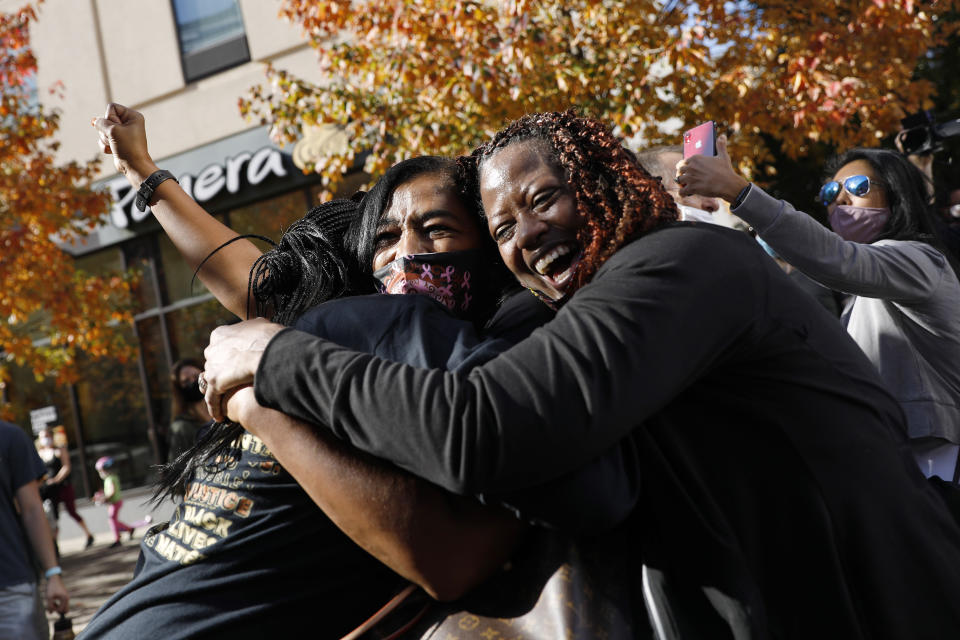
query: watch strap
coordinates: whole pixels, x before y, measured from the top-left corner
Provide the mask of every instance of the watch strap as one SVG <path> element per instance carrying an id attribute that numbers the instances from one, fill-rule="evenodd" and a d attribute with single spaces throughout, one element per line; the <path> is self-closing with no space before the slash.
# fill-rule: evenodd
<path id="1" fill-rule="evenodd" d="M 741 205 L 751 189 L 753 183 L 748 183 L 739 193 L 736 199 L 730 209 L 735 209 Z"/>
<path id="2" fill-rule="evenodd" d="M 161 169 L 154 172 L 145 180 L 141 184 L 137 192 L 135 203 L 137 209 L 141 212 L 145 210 L 153 196 L 156 189 L 161 183 L 168 179 L 172 179 L 176 182 L 178 182 L 173 174 L 166 170 Z"/>

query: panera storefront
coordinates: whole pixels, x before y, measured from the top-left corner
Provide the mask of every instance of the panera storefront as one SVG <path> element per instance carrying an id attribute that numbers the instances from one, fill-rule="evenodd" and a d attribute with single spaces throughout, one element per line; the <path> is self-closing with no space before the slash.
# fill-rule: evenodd
<path id="1" fill-rule="evenodd" d="M 73 481 L 78 495 L 91 495 L 97 483 L 92 463 L 103 454 L 116 458 L 125 486 L 136 486 L 151 481 L 150 465 L 165 459 L 167 430 L 170 420 L 169 373 L 173 362 L 184 357 L 200 358 L 213 327 L 237 320 L 222 308 L 197 279 L 191 287 L 192 272 L 150 214 L 136 210 L 133 190 L 121 175 L 99 183 L 115 196 L 108 221 L 83 241 L 63 247 L 75 258 L 80 269 L 96 274 L 134 267 L 142 276 L 134 294 L 136 319 L 127 336 L 138 352 L 135 360 L 124 362 L 110 358 L 82 363 L 80 382 L 65 388 L 35 380 L 28 370 L 15 370 L 8 398 L 24 411 L 53 405 L 67 434 L 75 471 Z M 293 162 L 294 149 L 279 149 L 270 142 L 263 126 L 156 162 L 176 175 L 183 188 L 206 209 L 240 234 L 257 234 L 276 239 L 286 227 L 319 201 L 319 176 L 305 175 Z M 343 189 L 355 189 L 364 178 L 359 174 L 349 177 Z M 16 417 L 24 424 L 31 423 L 28 415 Z"/>

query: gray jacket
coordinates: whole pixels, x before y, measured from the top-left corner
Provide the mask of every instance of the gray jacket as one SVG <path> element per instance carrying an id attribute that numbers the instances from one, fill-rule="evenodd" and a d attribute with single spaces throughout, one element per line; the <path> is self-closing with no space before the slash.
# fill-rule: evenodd
<path id="1" fill-rule="evenodd" d="M 882 240 L 869 244 L 846 241 L 785 201 L 776 199 L 752 185 L 749 193 L 733 213 L 748 223 L 782 258 L 813 279 L 828 287 L 856 296 L 841 316 L 848 332 L 878 369 L 883 380 L 904 409 L 911 438 L 936 437 L 960 444 L 960 283 L 944 255 L 928 244 L 914 241 Z"/>

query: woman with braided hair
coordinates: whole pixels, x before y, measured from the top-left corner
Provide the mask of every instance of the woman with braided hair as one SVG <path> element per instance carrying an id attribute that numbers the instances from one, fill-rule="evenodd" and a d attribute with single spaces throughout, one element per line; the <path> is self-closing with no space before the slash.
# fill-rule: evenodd
<path id="1" fill-rule="evenodd" d="M 329 638 L 346 630 L 347 624 L 403 586 L 399 577 L 364 554 L 333 527 L 334 523 L 365 549 L 437 598 L 452 599 L 495 572 L 512 553 L 526 527 L 506 510 L 456 497 L 335 442 L 315 442 L 302 451 L 305 468 L 321 481 L 300 489 L 272 452 L 237 423 L 216 423 L 192 448 L 162 469 L 157 498 L 169 495 L 181 502 L 170 524 L 147 535 L 135 579 L 109 601 L 87 628 L 98 637 L 127 637 L 147 629 L 164 629 L 175 637 L 300 628 L 315 619 Z M 469 182 L 473 163 L 428 157 L 403 161 L 388 171 L 366 197 L 321 204 L 288 229 L 274 249 L 254 259 L 247 242 L 221 226 L 170 182 L 155 205 L 159 220 L 208 285 L 221 283 L 217 296 L 237 312 L 271 315 L 274 320 L 400 362 L 462 369 L 487 360 L 544 321 L 539 305 L 509 304 L 510 324 L 502 330 L 490 314 L 503 278 L 492 263 L 497 253 L 470 201 L 464 201 L 460 185 Z M 539 492 L 518 492 L 503 497 L 516 512 L 545 520 L 566 507 L 550 500 L 553 490 L 612 478 L 623 465 L 619 452 L 605 462 Z M 147 164 L 142 116 L 118 106 L 125 122 L 99 121 L 120 169 L 130 177 L 134 163 Z M 632 504 L 632 485 L 602 500 L 583 491 L 581 501 L 596 527 L 619 519 Z M 424 296 L 343 296 L 371 292 L 377 280 L 385 293 L 428 293 Z M 252 579 L 280 581 L 281 590 L 262 593 Z M 238 303 L 239 296 L 222 282 L 245 287 L 251 300 Z M 164 614 L 163 603 L 177 603 L 177 618 Z M 532 605 L 539 593 L 538 582 L 528 589 Z M 452 286 L 450 272 L 457 273 L 462 286 Z M 311 497 L 330 517 L 307 504 Z M 229 250 L 236 262 L 220 259 Z M 250 262 L 248 278 L 238 274 Z M 191 227 L 200 237 L 183 232 Z"/>
<path id="2" fill-rule="evenodd" d="M 632 522 L 634 551 L 643 561 L 643 599 L 657 638 L 943 638 L 960 636 L 960 528 L 912 461 L 900 409 L 849 335 L 797 289 L 748 236 L 716 226 L 677 223 L 674 203 L 602 124 L 569 112 L 531 115 L 514 122 L 477 151 L 479 191 L 489 230 L 505 263 L 521 283 L 560 308 L 554 319 L 504 353 L 464 375 L 400 365 L 260 320 L 215 329 L 207 350 L 208 404 L 236 384 L 255 380 L 253 390 L 233 394 L 226 411 L 239 417 L 263 404 L 324 425 L 342 439 L 460 494 L 505 491 L 542 482 L 577 467 L 626 437 L 639 453 L 632 471 L 642 492 Z M 284 431 L 258 433 L 268 444 L 284 439 Z M 399 391 L 386 402 L 375 391 L 385 388 Z"/>

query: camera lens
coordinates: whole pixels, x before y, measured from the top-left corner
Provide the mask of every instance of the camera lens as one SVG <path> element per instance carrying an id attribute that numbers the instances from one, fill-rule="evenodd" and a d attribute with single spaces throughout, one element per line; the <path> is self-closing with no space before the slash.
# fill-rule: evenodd
<path id="1" fill-rule="evenodd" d="M 927 127 L 918 127 L 902 131 L 899 135 L 900 142 L 904 152 L 909 154 L 924 150 L 929 147 L 930 141 L 930 133 Z"/>

